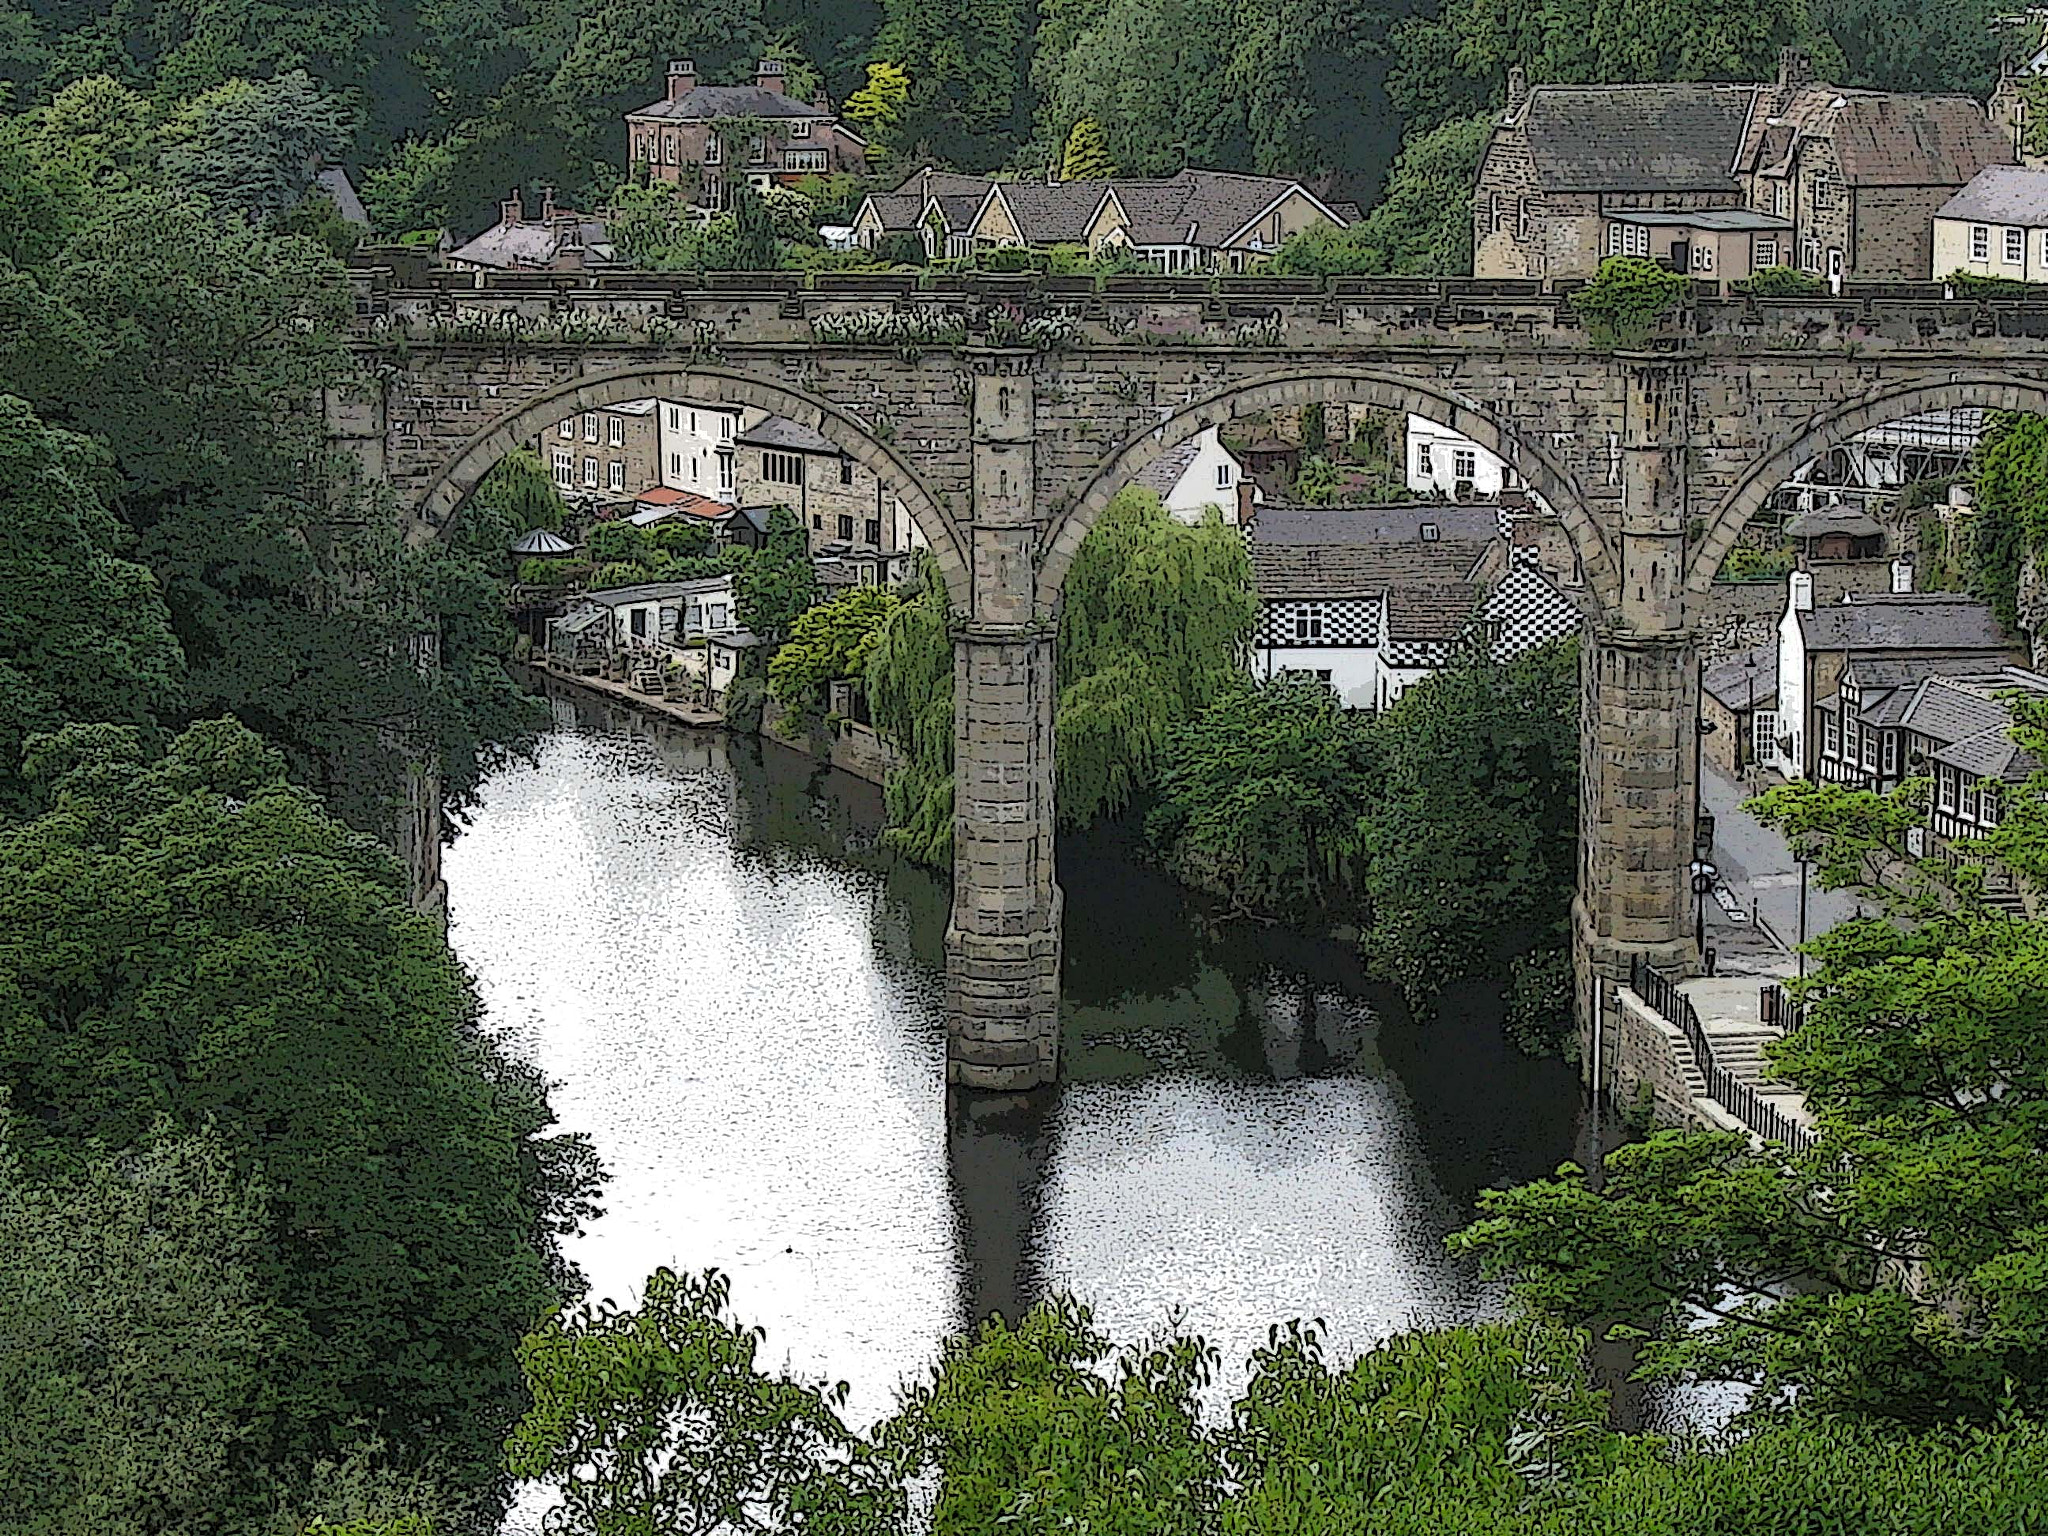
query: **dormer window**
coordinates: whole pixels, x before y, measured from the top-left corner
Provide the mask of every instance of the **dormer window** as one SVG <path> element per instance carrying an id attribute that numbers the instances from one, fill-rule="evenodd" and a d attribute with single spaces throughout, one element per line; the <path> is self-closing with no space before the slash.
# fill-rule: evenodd
<path id="1" fill-rule="evenodd" d="M 791 125 L 791 136 L 795 138 L 809 138 L 812 134 L 812 122 L 806 119 L 797 121 Z"/>
<path id="2" fill-rule="evenodd" d="M 1423 522 L 1420 527 L 1420 537 L 1425 542 L 1434 542 L 1440 539 L 1440 528 L 1438 524 L 1431 522 Z"/>

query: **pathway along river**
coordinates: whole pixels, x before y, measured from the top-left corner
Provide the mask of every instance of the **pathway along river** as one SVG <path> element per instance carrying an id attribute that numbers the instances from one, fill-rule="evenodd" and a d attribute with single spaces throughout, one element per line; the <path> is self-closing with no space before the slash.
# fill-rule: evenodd
<path id="1" fill-rule="evenodd" d="M 943 1337 L 1063 1287 L 1090 1302 L 1111 1334 L 1134 1341 L 1176 1308 L 1223 1353 L 1221 1394 L 1242 1387 L 1245 1359 L 1275 1320 L 1319 1315 L 1346 1353 L 1411 1323 L 1452 1324 L 1497 1310 L 1502 1297 L 1442 1247 L 1484 1187 L 1545 1175 L 1574 1153 L 1581 1117 L 1575 1076 L 1562 1062 L 1528 1060 L 1502 1041 L 1490 988 L 1448 998 L 1434 1022 L 1415 1024 L 1343 945 L 1209 915 L 1195 897 L 1103 835 L 1067 837 L 1060 851 L 1066 910 L 1062 1084 L 1035 1099 L 948 1100 L 943 1087 L 942 951 L 947 882 L 879 851 L 879 792 L 773 745 L 662 725 L 609 705 L 556 697 L 557 725 L 533 763 L 500 771 L 447 859 L 453 946 L 476 973 L 496 1028 L 551 1079 L 560 1121 L 591 1136 L 611 1176 L 602 1214 L 570 1249 L 598 1296 L 635 1301 L 654 1267 L 719 1268 L 732 1275 L 736 1311 L 769 1331 L 763 1361 L 852 1384 L 851 1415 L 864 1426 L 889 1410 L 898 1381 L 925 1368 Z"/>

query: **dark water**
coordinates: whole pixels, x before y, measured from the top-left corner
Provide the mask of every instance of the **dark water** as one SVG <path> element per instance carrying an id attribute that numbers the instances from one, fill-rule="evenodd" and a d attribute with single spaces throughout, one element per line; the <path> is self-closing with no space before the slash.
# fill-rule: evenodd
<path id="1" fill-rule="evenodd" d="M 454 946 L 476 971 L 498 1028 L 553 1079 L 562 1122 L 591 1135 L 612 1175 L 604 1215 L 572 1248 L 598 1295 L 630 1300 L 655 1266 L 725 1269 L 741 1315 L 768 1328 L 767 1360 L 852 1384 L 855 1421 L 871 1422 L 946 1335 L 1063 1286 L 1089 1301 L 1112 1334 L 1136 1340 L 1178 1308 L 1224 1355 L 1218 1401 L 1241 1385 L 1244 1359 L 1276 1319 L 1321 1316 L 1337 1348 L 1352 1351 L 1411 1323 L 1448 1324 L 1495 1312 L 1501 1297 L 1442 1249 L 1482 1188 L 1542 1175 L 1573 1154 L 1581 1100 L 1568 1067 L 1524 1058 L 1502 1043 L 1489 988 L 1450 997 L 1435 1022 L 1414 1025 L 1344 946 L 1258 925 L 1223 922 L 1108 836 L 1070 838 L 1060 850 L 1067 914 L 1062 1085 L 1033 1099 L 949 1099 L 944 1090 L 941 983 L 945 882 L 878 852 L 879 793 L 758 742 L 679 731 L 607 706 L 556 700 L 558 724 L 535 765 L 503 771 L 447 859 Z"/>

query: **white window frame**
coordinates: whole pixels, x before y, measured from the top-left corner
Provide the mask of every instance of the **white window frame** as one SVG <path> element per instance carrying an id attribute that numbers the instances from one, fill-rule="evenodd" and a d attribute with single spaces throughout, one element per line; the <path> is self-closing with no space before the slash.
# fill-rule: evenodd
<path id="1" fill-rule="evenodd" d="M 561 439 L 573 441 L 575 436 L 576 428 L 575 417 L 562 419 L 558 426 L 558 434 Z"/>
<path id="2" fill-rule="evenodd" d="M 1751 761 L 1756 762 L 1774 760 L 1777 754 L 1775 744 L 1777 717 L 1776 709 L 1758 709 L 1753 712 L 1751 723 Z"/>
<path id="3" fill-rule="evenodd" d="M 611 460 L 608 465 L 608 488 L 614 492 L 623 492 L 626 488 L 626 466 L 622 460 Z"/>
<path id="4" fill-rule="evenodd" d="M 573 487 L 575 480 L 575 462 L 576 456 L 573 451 L 557 449 L 551 453 L 551 465 L 554 482 L 561 487 Z"/>
<path id="5" fill-rule="evenodd" d="M 2004 228 L 2002 264 L 2014 266 L 2024 266 L 2025 258 L 2025 233 L 2023 229 L 2009 226 Z"/>
<path id="6" fill-rule="evenodd" d="M 1776 266 L 1778 262 L 1778 251 L 1776 237 L 1757 239 L 1755 247 L 1754 266 L 1760 270 Z"/>
<path id="7" fill-rule="evenodd" d="M 1988 261 L 1990 245 L 1988 225 L 1971 225 L 1970 230 L 1970 259 L 1974 261 Z"/>
<path id="8" fill-rule="evenodd" d="M 1882 772 L 1887 775 L 1896 774 L 1898 765 L 1898 733 L 1894 731 L 1884 732 L 1882 756 Z"/>
<path id="9" fill-rule="evenodd" d="M 2048 268 L 2048 229 L 2042 229 L 2041 234 L 2041 263 L 2044 268 Z"/>
<path id="10" fill-rule="evenodd" d="M 1979 779 L 1975 776 L 1966 776 L 1958 770 L 1958 813 L 1961 818 L 1975 822 L 1978 818 L 1979 792 Z"/>
<path id="11" fill-rule="evenodd" d="M 1779 179 L 1774 183 L 1773 206 L 1774 214 L 1779 217 L 1788 217 L 1790 204 L 1790 185 L 1785 179 Z"/>
<path id="12" fill-rule="evenodd" d="M 624 444 L 624 419 L 617 415 L 610 415 L 607 419 L 607 445 L 614 448 L 622 448 Z"/>
<path id="13" fill-rule="evenodd" d="M 585 413 L 583 417 L 583 427 L 582 436 L 585 443 L 594 444 L 600 442 L 600 432 L 599 419 L 596 413 Z"/>
<path id="14" fill-rule="evenodd" d="M 1216 465 L 1215 488 L 1221 490 L 1225 490 L 1231 488 L 1231 472 L 1232 466 L 1227 462 Z"/>
<path id="15" fill-rule="evenodd" d="M 674 166 L 679 164 L 679 150 L 677 138 L 674 134 L 664 135 L 664 143 L 663 147 L 664 161 L 667 165 Z"/>
<path id="16" fill-rule="evenodd" d="M 1823 710 L 1823 755 L 1832 758 L 1839 758 L 1841 754 L 1841 727 L 1839 717 L 1835 712 Z"/>
<path id="17" fill-rule="evenodd" d="M 730 496 L 734 489 L 734 462 L 732 454 L 718 455 L 719 473 L 719 491 L 722 496 Z"/>
<path id="18" fill-rule="evenodd" d="M 721 441 L 730 441 L 734 435 L 734 424 L 732 416 L 722 414 L 719 419 L 719 437 Z"/>
<path id="19" fill-rule="evenodd" d="M 811 138 L 813 125 L 809 119 L 800 119 L 791 124 L 791 137 L 796 138 Z"/>
<path id="20" fill-rule="evenodd" d="M 824 149 L 803 149 L 799 150 L 786 150 L 784 154 L 785 169 L 792 172 L 822 173 L 828 169 L 828 156 Z"/>
<path id="21" fill-rule="evenodd" d="M 599 485 L 599 461 L 593 456 L 584 456 L 582 463 L 582 476 L 584 486 L 588 489 L 597 489 Z"/>
<path id="22" fill-rule="evenodd" d="M 703 163 L 708 166 L 722 164 L 722 143 L 714 131 L 708 134 L 707 138 Z"/>
<path id="23" fill-rule="evenodd" d="M 1294 639 L 1296 644 L 1321 641 L 1324 637 L 1324 612 L 1321 604 L 1303 604 L 1297 606 L 1293 615 Z"/>
<path id="24" fill-rule="evenodd" d="M 1477 480 L 1477 460 L 1475 451 L 1466 449 L 1453 449 L 1453 480 Z"/>
<path id="25" fill-rule="evenodd" d="M 1937 764 L 1936 785 L 1936 805 L 1941 812 L 1953 814 L 1956 803 L 1956 770 L 1949 764 Z"/>

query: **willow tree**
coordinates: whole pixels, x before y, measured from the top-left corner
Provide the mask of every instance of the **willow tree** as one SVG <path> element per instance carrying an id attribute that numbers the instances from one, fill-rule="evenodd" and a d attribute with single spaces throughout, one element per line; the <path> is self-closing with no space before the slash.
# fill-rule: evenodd
<path id="1" fill-rule="evenodd" d="M 1124 811 L 1156 783 L 1164 746 L 1170 735 L 1241 677 L 1256 608 L 1242 539 L 1215 519 L 1193 527 L 1169 519 L 1152 493 L 1130 488 L 1113 499 L 1080 550 L 1065 583 L 1058 647 L 1057 764 L 1061 824 L 1075 828 Z M 942 584 L 927 563 L 921 591 L 890 617 L 869 668 L 868 691 L 876 726 L 910 757 L 886 790 L 891 845 L 924 862 L 939 864 L 950 858 L 952 799 L 952 648 Z"/>

